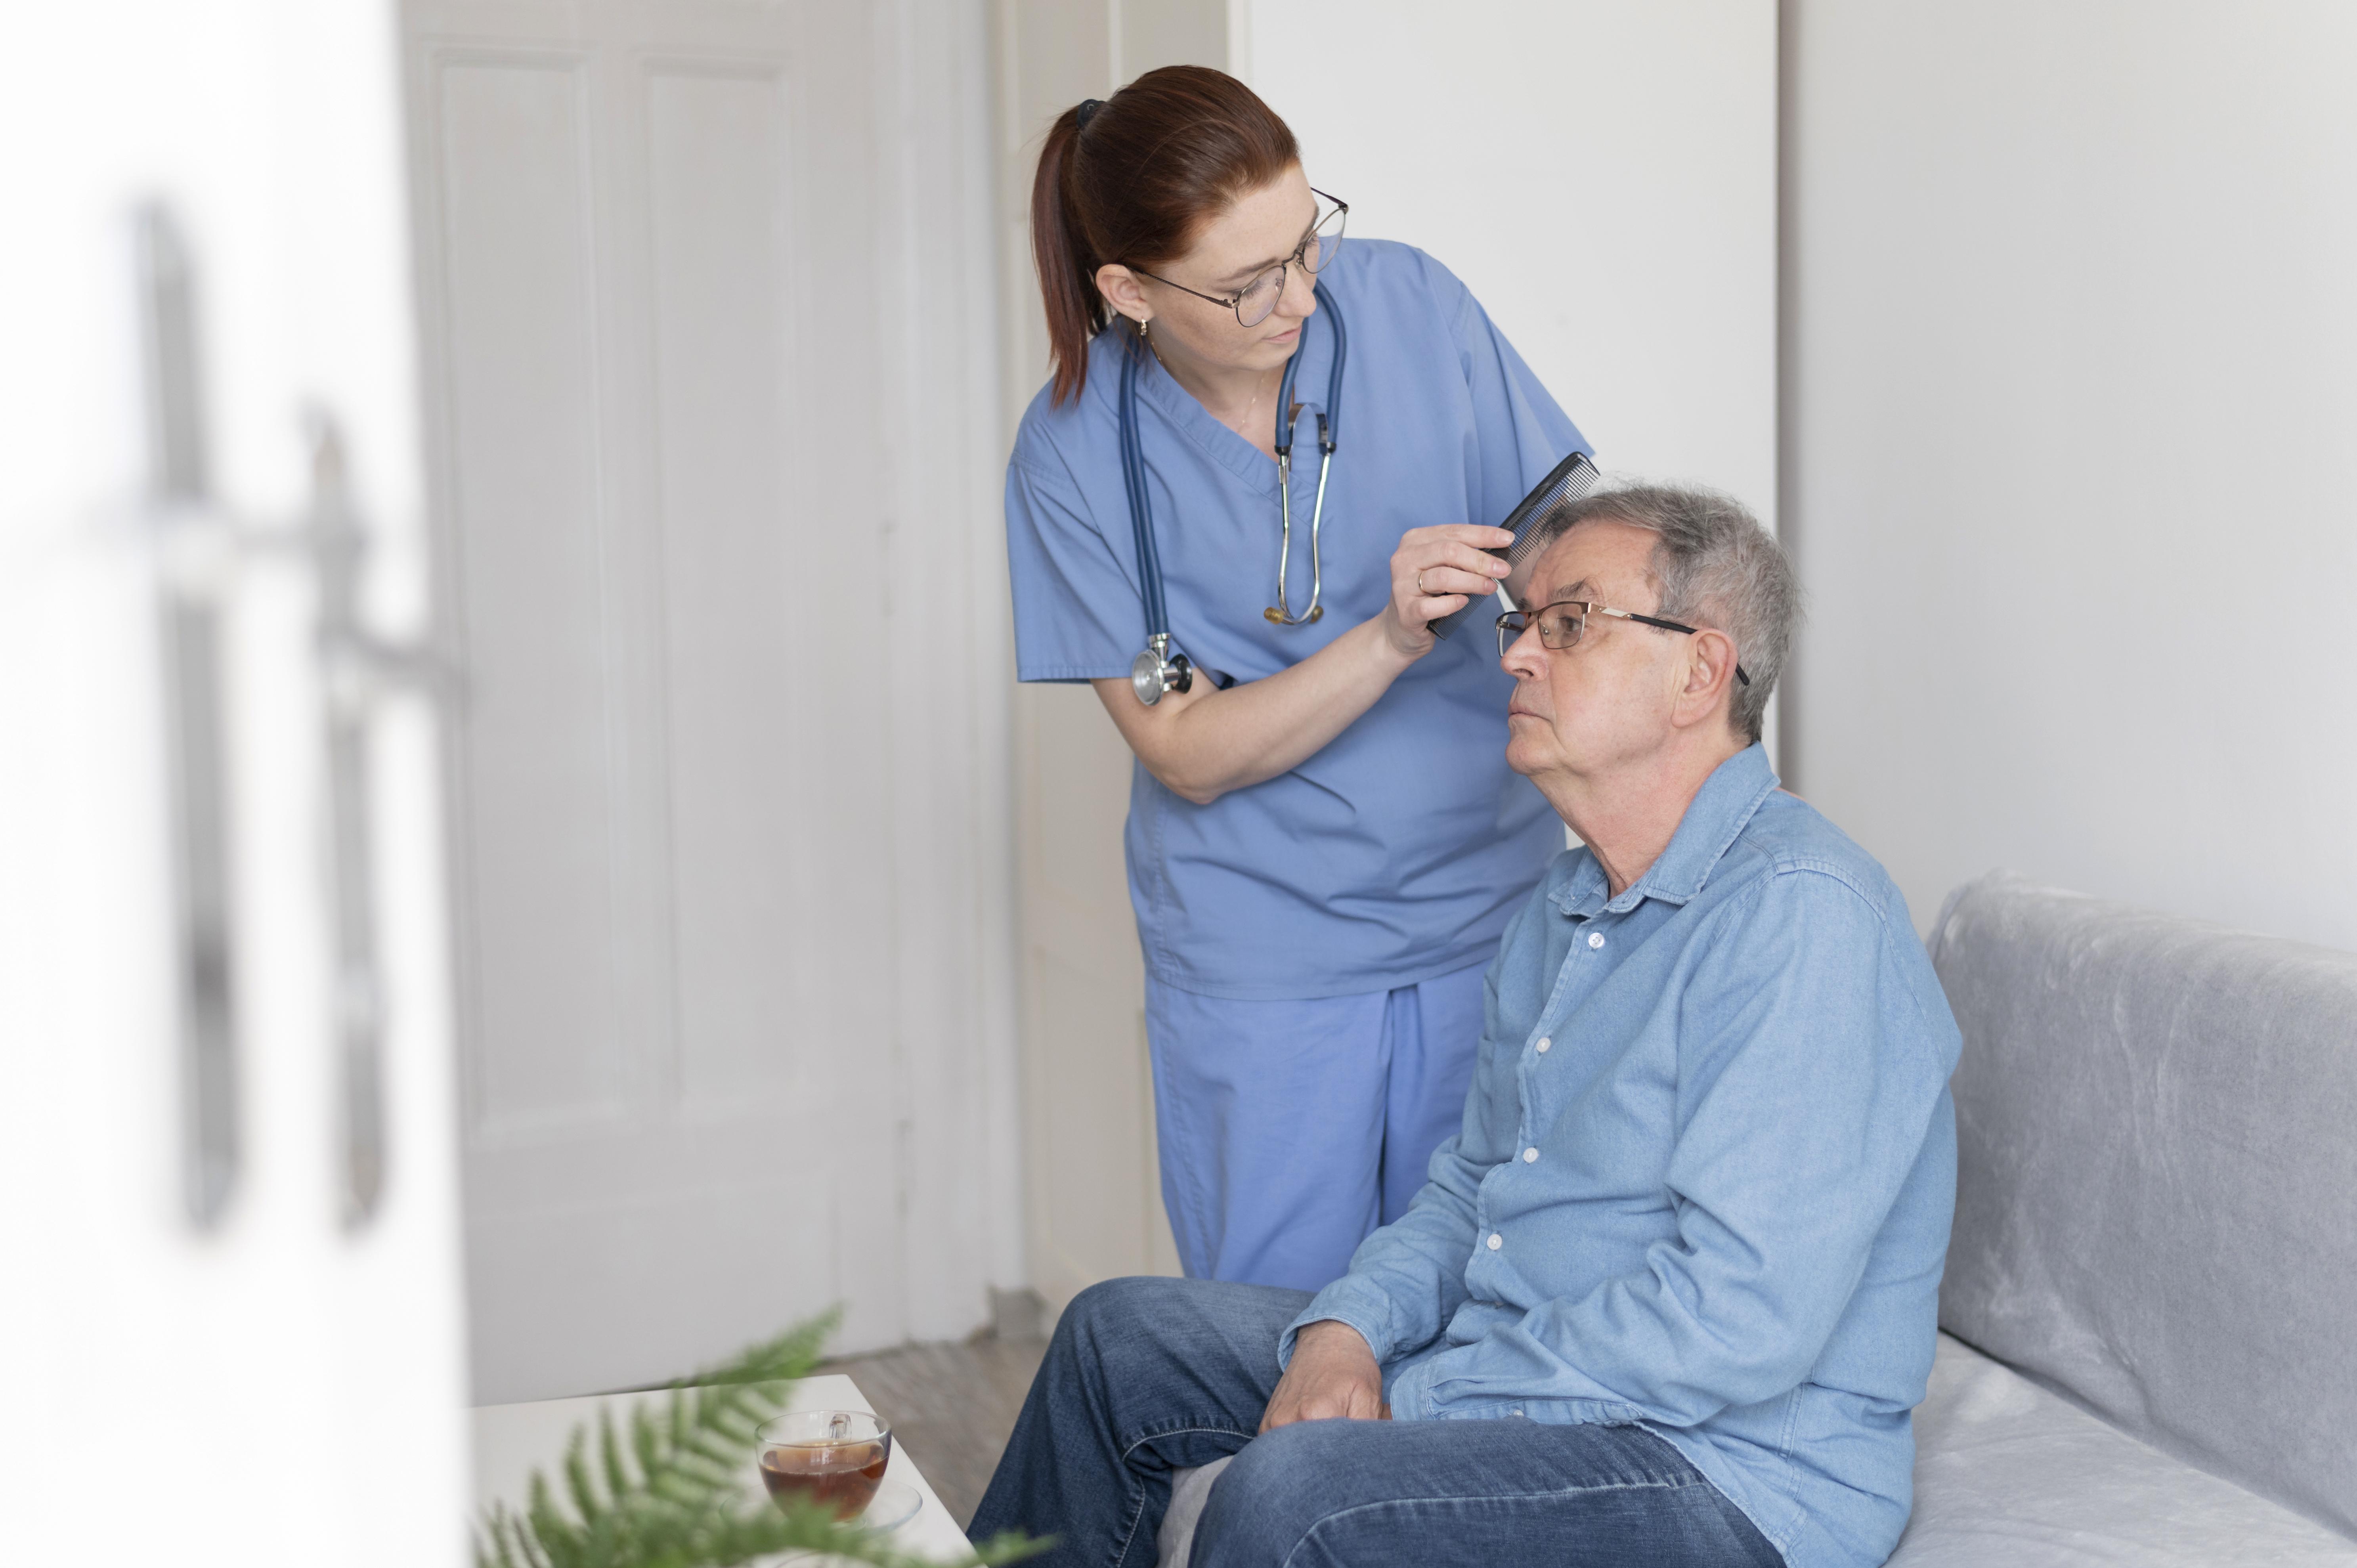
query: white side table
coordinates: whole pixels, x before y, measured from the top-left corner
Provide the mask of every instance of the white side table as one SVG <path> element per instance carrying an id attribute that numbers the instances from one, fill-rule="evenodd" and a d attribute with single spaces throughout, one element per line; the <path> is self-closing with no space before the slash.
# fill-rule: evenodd
<path id="1" fill-rule="evenodd" d="M 619 1422 L 639 1402 L 662 1401 L 660 1392 L 597 1396 L 479 1407 L 472 1412 L 474 1501 L 478 1513 L 498 1500 L 520 1509 L 526 1500 L 530 1472 L 539 1468 L 556 1483 L 566 1440 L 576 1424 L 595 1425 L 600 1409 L 610 1409 Z M 890 1534 L 897 1550 L 941 1563 L 961 1563 L 970 1556 L 969 1543 L 896 1435 L 886 1477 L 913 1487 L 923 1501 L 919 1514 Z M 795 1386 L 787 1409 L 845 1409 L 873 1412 L 873 1408 L 850 1378 L 838 1374 L 808 1377 Z M 756 1497 L 761 1494 L 753 1455 L 747 1453 L 748 1485 Z"/>

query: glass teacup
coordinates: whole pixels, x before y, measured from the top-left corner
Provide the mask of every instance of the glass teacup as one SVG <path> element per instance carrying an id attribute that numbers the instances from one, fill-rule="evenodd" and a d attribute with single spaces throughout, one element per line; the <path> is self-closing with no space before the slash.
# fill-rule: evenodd
<path id="1" fill-rule="evenodd" d="M 828 1509 L 842 1521 L 857 1518 L 873 1500 L 888 1467 L 892 1440 L 890 1429 L 879 1417 L 865 1412 L 816 1410 L 787 1412 L 763 1424 L 758 1431 L 758 1461 L 761 1478 L 773 1501 L 782 1511 L 800 1502 Z"/>

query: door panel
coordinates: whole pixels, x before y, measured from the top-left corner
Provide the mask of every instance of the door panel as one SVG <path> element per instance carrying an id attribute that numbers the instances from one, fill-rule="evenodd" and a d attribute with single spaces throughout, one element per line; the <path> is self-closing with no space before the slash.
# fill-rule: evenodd
<path id="1" fill-rule="evenodd" d="M 786 178 L 789 145 L 784 86 L 775 76 L 666 69 L 651 75 L 648 93 L 659 508 L 655 531 L 663 554 L 663 676 L 678 972 L 678 1091 L 685 1112 L 705 1118 L 809 1095 L 813 1087 L 798 1053 L 779 1048 L 813 1022 L 802 1003 L 816 987 L 794 921 L 819 896 L 797 825 L 813 821 L 830 753 L 809 744 L 807 700 L 788 672 L 811 667 L 813 624 L 782 611 L 802 533 L 776 526 L 797 499 L 794 455 L 785 444 L 791 346 L 787 323 L 794 220 Z M 759 877 L 741 875 L 748 862 L 768 868 Z"/>
<path id="2" fill-rule="evenodd" d="M 900 252 L 906 171 L 955 164 L 947 102 L 915 91 L 917 66 L 983 75 L 983 51 L 944 57 L 930 7 L 419 0 L 406 13 L 419 199 L 432 436 L 459 627 L 478 682 L 451 768 L 468 895 L 462 915 L 468 1247 L 478 1399 L 565 1395 L 670 1378 L 835 1302 L 845 1308 L 839 1348 L 974 1327 L 1010 1273 L 979 1242 L 971 1176 L 1011 1133 L 989 1095 L 931 1087 L 988 1080 L 1000 1046 L 974 920 L 911 950 L 912 901 L 978 886 L 971 796 L 984 750 L 961 722 L 984 678 L 956 639 L 974 637 L 965 442 L 955 427 L 907 436 L 916 387 L 885 376 L 915 342 L 954 377 L 974 328 L 883 295 L 886 276 L 952 276 L 957 246 Z M 904 673 L 888 640 L 893 614 L 935 645 Z M 941 800 L 911 796 L 911 769 L 966 781 Z M 920 1136 L 947 1179 L 914 1177 Z M 954 570 L 909 571 L 904 550 Z"/>
<path id="3" fill-rule="evenodd" d="M 449 476 L 457 625 L 469 676 L 461 782 L 470 1036 L 489 1047 L 470 1054 L 472 1131 L 490 1139 L 552 1125 L 615 1121 L 626 1112 L 614 925 L 612 731 L 606 556 L 600 540 L 597 333 L 582 61 L 559 58 L 458 57 L 436 73 L 444 199 L 439 228 L 448 302 L 447 383 L 459 446 Z"/>

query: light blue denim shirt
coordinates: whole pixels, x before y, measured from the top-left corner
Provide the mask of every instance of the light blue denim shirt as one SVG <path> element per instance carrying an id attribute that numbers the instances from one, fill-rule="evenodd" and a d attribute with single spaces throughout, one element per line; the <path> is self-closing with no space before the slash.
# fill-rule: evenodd
<path id="1" fill-rule="evenodd" d="M 1912 1409 L 1923 1397 L 1935 1348 L 1937 1294 L 1953 1207 L 1955 1143 L 1948 1084 L 1961 1040 L 1900 895 L 1878 864 L 1811 807 L 1782 791 L 1757 746 L 1714 771 L 1656 864 L 1617 898 L 1587 850 L 1566 853 L 1511 923 L 1489 974 L 1485 1031 L 1459 1135 L 1440 1147 L 1409 1213 L 1372 1235 L 1283 1338 L 1285 1360 L 1302 1324 L 1337 1318 L 1360 1330 L 1382 1363 L 1394 1417 L 1642 1424 L 1674 1444 L 1753 1520 L 1793 1568 L 1872 1568 L 1894 1548 L 1911 1506 Z"/>

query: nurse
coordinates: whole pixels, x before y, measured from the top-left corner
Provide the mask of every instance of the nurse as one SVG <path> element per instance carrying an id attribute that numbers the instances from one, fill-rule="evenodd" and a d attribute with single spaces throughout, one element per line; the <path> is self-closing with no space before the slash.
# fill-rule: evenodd
<path id="1" fill-rule="evenodd" d="M 1458 1129 L 1483 1018 L 1483 974 L 1505 924 L 1564 840 L 1544 800 L 1503 763 L 1507 677 L 1487 625 L 1507 534 L 1493 525 L 1562 458 L 1587 445 L 1460 281 L 1421 250 L 1344 235 L 1347 207 L 1310 187 L 1287 126 L 1241 81 L 1207 68 L 1172 66 L 1062 114 L 1046 138 L 1032 192 L 1032 230 L 1054 371 L 1022 419 L 1007 472 L 1006 513 L 1020 680 L 1091 682 L 1135 757 L 1125 847 L 1145 967 L 1164 1201 L 1189 1275 L 1315 1290 L 1340 1274 L 1360 1240 L 1405 1209 L 1436 1145 Z M 1148 599 L 1124 459 L 1124 362 L 1131 366 L 1135 447 L 1173 655 L 1192 666 L 1188 685 L 1146 704 L 1130 677 L 1147 636 Z M 1430 623 L 1479 602 L 1457 635 L 1437 640 Z M 1290 494 L 1281 493 L 1278 452 L 1288 447 Z M 1321 475 L 1320 425 L 1334 447 Z"/>

